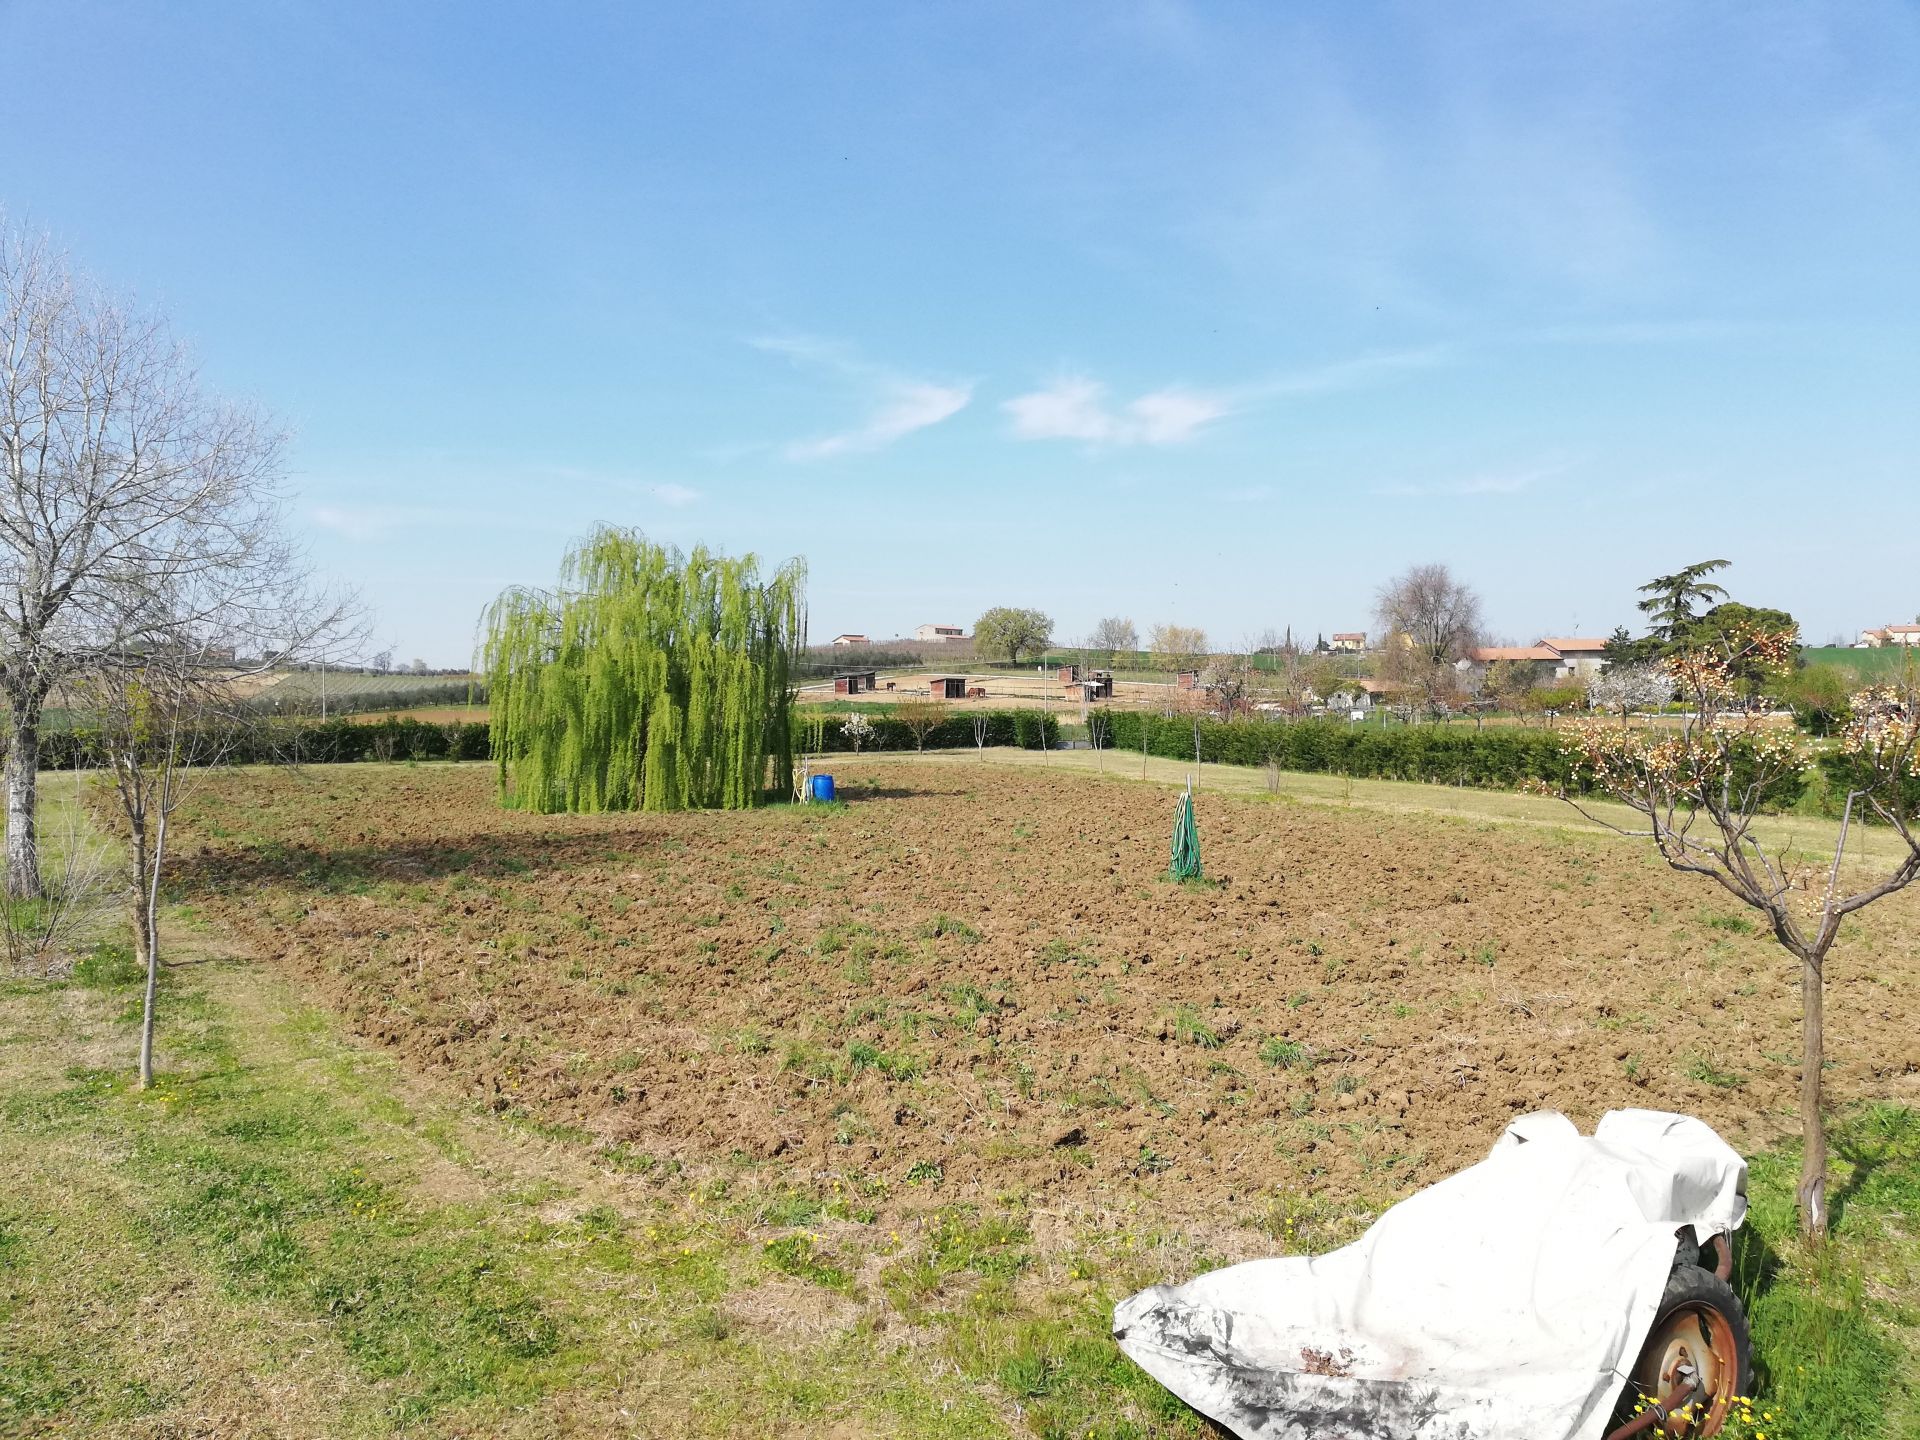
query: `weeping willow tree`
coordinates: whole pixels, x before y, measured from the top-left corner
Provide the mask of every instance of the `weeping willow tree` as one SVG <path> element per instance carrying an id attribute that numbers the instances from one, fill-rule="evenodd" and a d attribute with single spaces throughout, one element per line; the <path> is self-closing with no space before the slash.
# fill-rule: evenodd
<path id="1" fill-rule="evenodd" d="M 790 790 L 793 763 L 791 671 L 804 637 L 804 564 L 795 559 L 764 581 L 755 557 L 730 558 L 696 547 L 690 555 L 654 544 L 635 531 L 603 527 L 567 553 L 556 592 L 514 587 L 485 611 L 482 665 L 490 686 L 492 744 L 504 805 L 544 812 L 748 807 L 769 781 L 777 792 Z"/>

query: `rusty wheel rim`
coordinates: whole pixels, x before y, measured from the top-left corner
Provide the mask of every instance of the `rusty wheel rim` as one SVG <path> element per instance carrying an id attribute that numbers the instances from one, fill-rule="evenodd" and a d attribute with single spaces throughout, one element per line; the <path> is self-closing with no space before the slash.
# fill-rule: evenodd
<path id="1" fill-rule="evenodd" d="M 1688 1417 L 1678 1423 L 1670 1418 L 1663 1429 L 1666 1435 L 1702 1439 L 1720 1434 L 1737 1387 L 1737 1350 L 1731 1322 L 1712 1306 L 1693 1304 L 1672 1311 L 1648 1338 L 1635 1371 L 1635 1383 L 1642 1397 L 1652 1400 L 1680 1395 L 1693 1397 L 1677 1408 Z"/>

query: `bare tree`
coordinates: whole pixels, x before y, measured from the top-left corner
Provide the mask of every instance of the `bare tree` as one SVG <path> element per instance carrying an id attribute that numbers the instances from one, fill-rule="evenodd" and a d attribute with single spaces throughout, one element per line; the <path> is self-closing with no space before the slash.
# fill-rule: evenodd
<path id="1" fill-rule="evenodd" d="M 1108 653 L 1139 650 L 1139 638 L 1137 629 L 1130 618 L 1108 617 L 1099 621 L 1089 636 L 1088 648 Z"/>
<path id="2" fill-rule="evenodd" d="M 948 708 L 944 703 L 928 698 L 903 701 L 894 708 L 894 716 L 915 739 L 917 751 L 923 751 L 927 738 L 945 722 L 948 716 Z"/>
<path id="3" fill-rule="evenodd" d="M 1090 746 L 1095 753 L 1097 769 L 1104 771 L 1104 751 L 1111 739 L 1111 719 L 1108 713 L 1094 710 L 1087 718 L 1087 727 Z"/>
<path id="4" fill-rule="evenodd" d="M 1920 877 L 1920 752 L 1920 680 L 1910 668 L 1899 684 L 1870 688 L 1852 698 L 1852 717 L 1838 745 L 1841 767 L 1831 771 L 1844 798 L 1833 854 L 1816 865 L 1799 861 L 1785 844 L 1769 850 L 1755 830 L 1757 816 L 1797 782 L 1811 758 L 1799 736 L 1752 714 L 1742 702 L 1739 675 L 1757 666 L 1776 673 L 1792 663 L 1796 638 L 1789 632 L 1746 631 L 1680 650 L 1666 660 L 1672 684 L 1691 705 L 1678 731 L 1631 730 L 1620 720 L 1593 718 L 1577 723 L 1565 742 L 1602 791 L 1639 813 L 1647 828 L 1626 829 L 1597 812 L 1581 811 L 1607 827 L 1650 839 L 1671 868 L 1707 877 L 1765 917 L 1777 942 L 1799 961 L 1802 1010 L 1800 1097 L 1804 1144 L 1798 1202 L 1801 1230 L 1812 1237 L 1825 1235 L 1827 1148 L 1823 1106 L 1824 966 L 1847 917 Z M 1895 859 L 1879 871 L 1845 863 L 1851 827 L 1876 821 L 1897 840 Z"/>
<path id="5" fill-rule="evenodd" d="M 1430 665 L 1457 661 L 1479 642 L 1483 629 L 1480 600 L 1473 590 L 1455 579 L 1444 564 L 1415 565 L 1381 588 L 1376 597 L 1375 618 L 1383 633 L 1383 647 L 1389 658 L 1396 650 L 1409 650 Z"/>
<path id="6" fill-rule="evenodd" d="M 41 717 L 50 694 L 96 656 L 148 653 L 217 614 L 228 630 L 257 640 L 245 653 L 289 652 L 347 612 L 305 592 L 306 569 L 281 530 L 280 472 L 283 436 L 252 411 L 205 394 L 189 358 L 159 318 L 128 309 L 76 274 L 47 242 L 12 230 L 0 219 L 0 696 L 10 713 L 11 741 L 6 754 L 6 893 L 19 899 L 43 894 L 36 820 Z"/>
<path id="7" fill-rule="evenodd" d="M 1200 673 L 1198 685 L 1208 698 L 1217 714 L 1224 719 L 1231 719 L 1245 712 L 1250 705 L 1253 685 L 1253 669 L 1246 656 L 1229 655 L 1212 658 Z"/>
<path id="8" fill-rule="evenodd" d="M 972 718 L 972 730 L 979 758 L 984 762 L 984 751 L 991 726 L 991 718 L 987 711 L 977 711 Z"/>
<path id="9" fill-rule="evenodd" d="M 1410 705 L 1424 709 L 1430 715 L 1440 715 L 1463 703 L 1466 697 L 1462 674 L 1451 660 L 1432 658 L 1424 649 L 1391 643 L 1379 656 L 1378 678 L 1394 686 Z"/>

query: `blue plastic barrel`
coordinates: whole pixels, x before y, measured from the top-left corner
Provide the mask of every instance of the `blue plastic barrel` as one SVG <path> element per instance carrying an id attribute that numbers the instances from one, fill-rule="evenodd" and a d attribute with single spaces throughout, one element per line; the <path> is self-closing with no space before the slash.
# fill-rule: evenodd
<path id="1" fill-rule="evenodd" d="M 829 774 L 818 774 L 811 777 L 811 796 L 814 801 L 830 802 L 835 799 L 834 777 Z"/>

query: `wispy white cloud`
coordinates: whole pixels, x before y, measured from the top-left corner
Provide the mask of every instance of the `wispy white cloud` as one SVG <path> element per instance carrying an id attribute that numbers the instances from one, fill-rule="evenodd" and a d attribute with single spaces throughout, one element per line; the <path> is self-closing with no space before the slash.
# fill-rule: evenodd
<path id="1" fill-rule="evenodd" d="M 867 419 L 856 425 L 830 434 L 790 442 L 781 450 L 787 459 L 804 462 L 881 450 L 912 434 L 948 420 L 972 403 L 974 385 L 970 382 L 942 383 L 911 376 L 865 360 L 843 343 L 815 336 L 789 334 L 754 338 L 748 343 L 767 353 L 781 356 L 801 367 L 829 372 L 862 393 L 868 405 Z"/>
<path id="2" fill-rule="evenodd" d="M 885 394 L 864 423 L 843 432 L 788 444 L 783 452 L 791 460 L 806 461 L 879 450 L 921 429 L 936 425 L 958 413 L 972 401 L 972 385 L 941 385 L 927 382 L 899 380 L 888 382 Z"/>
<path id="3" fill-rule="evenodd" d="M 696 503 L 705 497 L 701 491 L 686 486 L 673 483 L 661 483 L 648 486 L 648 493 L 662 504 L 674 508 L 682 508 Z"/>
<path id="4" fill-rule="evenodd" d="M 1148 392 L 1116 408 L 1108 403 L 1104 385 L 1083 377 L 1069 377 L 1005 402 L 1003 407 L 1012 418 L 1015 436 L 1024 439 L 1063 439 L 1115 445 L 1169 445 L 1184 442 L 1230 412 L 1230 407 L 1215 395 L 1177 387 Z"/>
<path id="5" fill-rule="evenodd" d="M 1490 471 L 1458 479 L 1433 482 L 1397 483 L 1379 487 L 1378 494 L 1397 497 L 1456 497 L 1509 496 L 1525 492 L 1572 469 L 1573 461 L 1559 461 L 1516 470 Z"/>
<path id="6" fill-rule="evenodd" d="M 1122 404 L 1110 403 L 1106 386 L 1085 376 L 1069 376 L 1003 403 L 1016 437 L 1031 440 L 1066 439 L 1101 445 L 1173 445 L 1192 441 L 1217 422 L 1271 400 L 1338 392 L 1388 380 L 1398 374 L 1447 363 L 1453 352 L 1446 347 L 1436 346 L 1366 355 L 1275 375 L 1227 388 L 1204 389 L 1174 385 L 1150 391 Z"/>

